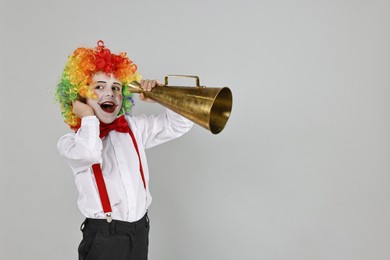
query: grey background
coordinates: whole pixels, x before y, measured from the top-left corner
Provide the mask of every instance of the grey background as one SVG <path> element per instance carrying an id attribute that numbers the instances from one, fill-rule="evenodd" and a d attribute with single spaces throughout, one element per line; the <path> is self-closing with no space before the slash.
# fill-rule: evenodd
<path id="1" fill-rule="evenodd" d="M 186 136 L 148 151 L 151 174 L 151 189 L 154 200 L 150 210 L 151 222 L 150 259 L 168 260 L 177 259 L 195 260 L 204 259 L 265 259 L 270 260 L 299 259 L 327 259 L 331 260 L 390 259 L 390 120 L 390 87 L 390 2 L 377 0 L 365 1 L 330 0 L 222 1 L 96 1 L 1 0 L 0 11 L 1 148 L 0 213 L 0 259 L 76 259 L 81 234 L 78 228 L 83 219 L 76 206 L 77 194 L 71 171 L 57 153 L 56 144 L 59 137 L 69 131 L 63 122 L 53 92 L 68 55 L 79 46 L 95 46 L 97 40 L 102 39 L 114 52 L 125 51 L 137 63 L 144 78 L 162 80 L 165 74 L 193 74 L 201 76 L 201 84 L 217 87 L 229 86 L 234 94 L 233 112 L 225 130 L 216 137 L 197 125 Z M 134 114 L 161 112 L 159 105 L 137 102 Z"/>

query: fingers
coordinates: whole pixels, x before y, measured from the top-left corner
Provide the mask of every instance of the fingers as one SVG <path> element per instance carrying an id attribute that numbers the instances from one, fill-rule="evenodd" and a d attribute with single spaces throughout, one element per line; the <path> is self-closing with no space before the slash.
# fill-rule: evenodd
<path id="1" fill-rule="evenodd" d="M 141 80 L 141 86 L 145 91 L 150 92 L 154 86 L 153 85 L 153 81 L 151 80 Z"/>
<path id="2" fill-rule="evenodd" d="M 162 85 L 161 83 L 156 80 L 141 80 L 141 86 L 145 91 L 150 92 L 154 87 Z"/>
<path id="3" fill-rule="evenodd" d="M 78 100 L 76 100 L 72 102 L 73 107 L 72 110 L 73 113 L 80 118 L 82 118 L 86 116 L 90 116 L 95 114 L 94 113 L 93 108 L 88 105 Z"/>
<path id="4" fill-rule="evenodd" d="M 155 81 L 157 85 L 155 86 L 162 86 L 164 84 L 162 83 L 158 80 L 155 80 Z"/>
<path id="5" fill-rule="evenodd" d="M 163 84 L 156 80 L 141 80 L 140 82 L 141 86 L 145 92 L 149 92 L 153 90 L 152 89 L 158 86 L 164 85 Z M 146 96 L 144 93 L 140 93 L 139 99 L 142 100 L 142 101 L 150 103 L 154 103 L 154 101 Z"/>

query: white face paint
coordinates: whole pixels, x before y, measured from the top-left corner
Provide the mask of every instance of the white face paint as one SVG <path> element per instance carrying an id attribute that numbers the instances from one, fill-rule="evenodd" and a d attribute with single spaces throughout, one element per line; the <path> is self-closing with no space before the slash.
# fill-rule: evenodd
<path id="1" fill-rule="evenodd" d="M 118 79 L 113 76 L 113 74 L 108 75 L 99 72 L 93 75 L 93 81 L 90 86 L 98 99 L 87 98 L 87 104 L 92 107 L 97 118 L 102 122 L 109 124 L 113 122 L 116 118 L 121 109 L 122 105 L 122 85 Z"/>

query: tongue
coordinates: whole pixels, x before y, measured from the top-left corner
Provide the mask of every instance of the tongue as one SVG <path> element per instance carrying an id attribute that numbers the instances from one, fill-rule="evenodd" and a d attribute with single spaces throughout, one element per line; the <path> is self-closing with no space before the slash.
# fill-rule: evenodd
<path id="1" fill-rule="evenodd" d="M 113 113 L 115 110 L 116 106 L 112 105 L 102 105 L 101 107 L 103 111 L 107 112 L 108 113 Z"/>

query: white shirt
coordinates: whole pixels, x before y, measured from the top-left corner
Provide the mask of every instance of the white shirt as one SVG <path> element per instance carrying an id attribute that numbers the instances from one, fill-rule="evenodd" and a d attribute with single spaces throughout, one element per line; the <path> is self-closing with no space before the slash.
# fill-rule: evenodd
<path id="1" fill-rule="evenodd" d="M 143 217 L 151 203 L 152 199 L 149 189 L 149 172 L 146 157 L 144 150 L 178 137 L 190 130 L 193 123 L 172 111 L 168 110 L 158 116 L 142 116 L 136 117 L 126 116 L 127 121 L 135 136 L 141 159 L 146 185 L 145 191 L 140 171 L 138 157 L 129 133 L 110 131 L 108 135 L 102 139 L 99 138 L 99 121 L 95 115 L 82 118 L 81 127 L 77 132 L 67 134 L 60 138 L 57 145 L 60 154 L 70 166 L 75 176 L 75 182 L 79 193 L 78 206 L 83 215 L 88 218 L 105 218 L 91 165 L 100 162 L 112 210 L 112 218 L 130 222 L 137 221 Z"/>

